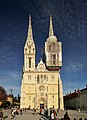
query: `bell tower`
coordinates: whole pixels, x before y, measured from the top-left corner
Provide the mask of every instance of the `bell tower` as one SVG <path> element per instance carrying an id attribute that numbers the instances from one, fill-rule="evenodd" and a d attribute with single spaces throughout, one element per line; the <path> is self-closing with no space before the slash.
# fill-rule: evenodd
<path id="1" fill-rule="evenodd" d="M 29 16 L 29 20 L 28 31 L 27 39 L 25 44 L 24 51 L 24 71 L 34 71 L 35 69 L 35 44 L 33 38 L 32 29 L 31 20 L 31 16 Z"/>
<path id="2" fill-rule="evenodd" d="M 50 67 L 53 68 L 58 68 L 62 66 L 62 44 L 60 41 L 59 43 L 56 36 L 54 36 L 54 34 L 52 22 L 52 17 L 50 14 L 50 18 L 49 33 L 49 37 L 47 39 L 45 43 L 45 51 L 46 61 L 46 65 L 49 69 Z"/>

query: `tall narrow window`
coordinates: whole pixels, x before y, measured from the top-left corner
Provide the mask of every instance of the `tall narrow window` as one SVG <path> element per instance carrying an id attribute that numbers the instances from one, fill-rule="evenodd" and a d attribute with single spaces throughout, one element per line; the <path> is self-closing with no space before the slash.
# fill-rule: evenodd
<path id="1" fill-rule="evenodd" d="M 41 83 L 43 83 L 43 76 L 41 74 Z"/>
<path id="2" fill-rule="evenodd" d="M 37 75 L 37 83 L 39 83 L 39 75 Z"/>
<path id="3" fill-rule="evenodd" d="M 44 83 L 46 83 L 46 75 L 44 75 Z"/>
<path id="4" fill-rule="evenodd" d="M 29 68 L 31 68 L 31 58 L 29 58 Z"/>
<path id="5" fill-rule="evenodd" d="M 48 91 L 48 86 L 47 88 L 47 93 Z"/>
<path id="6" fill-rule="evenodd" d="M 51 50 L 51 45 L 49 45 L 49 50 Z"/>
<path id="7" fill-rule="evenodd" d="M 55 48 L 55 43 L 53 43 L 53 51 Z"/>
<path id="8" fill-rule="evenodd" d="M 56 55 L 53 55 L 53 63 L 55 66 L 56 62 Z"/>

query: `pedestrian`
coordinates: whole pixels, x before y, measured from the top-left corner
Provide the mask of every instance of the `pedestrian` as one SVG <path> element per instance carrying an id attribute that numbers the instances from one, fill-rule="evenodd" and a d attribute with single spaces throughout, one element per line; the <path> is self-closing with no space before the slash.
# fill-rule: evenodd
<path id="1" fill-rule="evenodd" d="M 14 111 L 15 110 L 11 109 L 11 117 L 9 118 L 13 119 L 15 116 Z"/>
<path id="2" fill-rule="evenodd" d="M 52 110 L 51 116 L 51 120 L 54 120 L 54 112 Z"/>
<path id="3" fill-rule="evenodd" d="M 34 115 L 36 114 L 36 109 L 34 108 L 33 107 Z"/>
<path id="4" fill-rule="evenodd" d="M 50 109 L 50 118 L 51 120 L 52 109 Z"/>
<path id="5" fill-rule="evenodd" d="M 40 109 L 40 116 L 42 112 L 42 109 Z"/>
<path id="6" fill-rule="evenodd" d="M 34 112 L 36 116 L 36 109 L 34 109 Z"/>
<path id="7" fill-rule="evenodd" d="M 20 115 L 22 115 L 22 109 L 20 109 Z"/>
<path id="8" fill-rule="evenodd" d="M 69 116 L 67 110 L 64 116 L 64 120 L 70 120 Z"/>
<path id="9" fill-rule="evenodd" d="M 3 113 L 1 109 L 0 112 L 0 120 L 3 120 Z"/>
<path id="10" fill-rule="evenodd" d="M 55 120 L 57 118 L 57 114 L 55 110 L 53 108 L 54 118 Z"/>

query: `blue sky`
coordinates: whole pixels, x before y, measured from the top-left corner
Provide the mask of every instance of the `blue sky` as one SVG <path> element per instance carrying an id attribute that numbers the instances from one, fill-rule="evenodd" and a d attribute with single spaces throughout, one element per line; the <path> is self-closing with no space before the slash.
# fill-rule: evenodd
<path id="1" fill-rule="evenodd" d="M 87 83 L 87 0 L 0 0 L 0 85 L 1 85 L 5 88 L 8 93 L 10 93 L 10 89 L 14 90 L 13 91 L 13 94 L 16 95 L 20 93 L 21 79 L 23 63 L 23 53 L 24 45 L 26 40 L 28 23 L 28 17 L 31 13 L 32 19 L 32 23 L 34 40 L 36 45 L 36 49 L 37 55 L 36 62 L 38 63 L 40 59 L 41 55 L 41 47 L 43 47 L 46 40 L 48 36 L 49 24 L 49 16 L 51 13 L 53 17 L 53 21 L 54 33 L 56 37 L 57 35 L 58 41 L 62 41 L 63 45 L 63 66 L 61 70 L 61 76 L 63 83 L 63 88 L 64 94 L 69 93 L 69 92 L 79 88 L 81 89 L 85 87 Z"/>

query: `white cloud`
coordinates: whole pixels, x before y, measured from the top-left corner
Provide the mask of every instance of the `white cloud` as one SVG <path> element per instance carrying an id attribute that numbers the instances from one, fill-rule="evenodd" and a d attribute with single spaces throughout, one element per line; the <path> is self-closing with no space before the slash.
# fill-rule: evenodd
<path id="1" fill-rule="evenodd" d="M 67 65 L 64 66 L 64 69 L 66 69 L 66 71 L 78 72 L 76 71 L 83 69 L 85 65 L 85 63 L 76 63 L 69 61 Z"/>
<path id="2" fill-rule="evenodd" d="M 10 77 L 16 80 L 21 79 L 21 73 L 17 71 L 11 71 L 13 72 L 10 71 L 9 73 Z"/>

